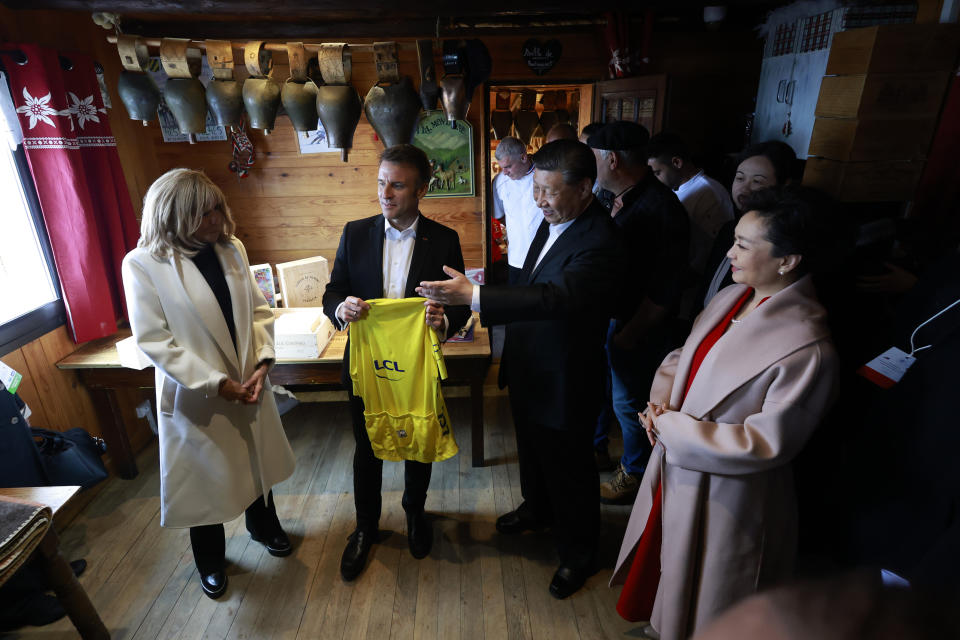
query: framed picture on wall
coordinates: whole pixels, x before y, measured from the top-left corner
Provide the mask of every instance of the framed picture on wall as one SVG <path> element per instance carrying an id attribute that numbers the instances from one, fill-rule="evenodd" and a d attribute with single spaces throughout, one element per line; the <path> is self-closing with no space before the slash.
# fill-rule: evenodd
<path id="1" fill-rule="evenodd" d="M 425 111 L 417 125 L 413 144 L 425 152 L 430 161 L 432 173 L 425 198 L 452 197 L 471 197 L 475 195 L 475 179 L 472 126 L 464 120 L 457 120 L 453 128 L 442 110 Z"/>
<path id="2" fill-rule="evenodd" d="M 324 128 L 318 118 L 317 129 L 305 132 L 299 132 L 295 131 L 298 143 L 298 149 L 301 154 L 310 154 L 330 152 L 338 152 L 341 150 L 334 148 L 330 148 Z"/>

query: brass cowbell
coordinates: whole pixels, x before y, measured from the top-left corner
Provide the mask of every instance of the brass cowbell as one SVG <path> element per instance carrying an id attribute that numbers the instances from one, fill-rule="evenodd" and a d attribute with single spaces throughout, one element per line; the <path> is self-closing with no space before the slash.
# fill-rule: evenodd
<path id="1" fill-rule="evenodd" d="M 264 130 L 264 134 L 268 135 L 273 128 L 280 103 L 280 97 L 281 89 L 279 83 L 268 76 L 272 68 L 272 55 L 270 51 L 265 49 L 262 41 L 254 41 L 247 44 L 244 50 L 245 64 L 251 76 L 245 80 L 242 91 L 244 104 L 250 120 L 251 128 Z"/>

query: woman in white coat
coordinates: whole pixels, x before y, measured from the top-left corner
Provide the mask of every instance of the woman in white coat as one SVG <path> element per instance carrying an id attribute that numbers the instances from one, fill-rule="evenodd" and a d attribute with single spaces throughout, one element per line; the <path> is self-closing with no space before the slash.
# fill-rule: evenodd
<path id="1" fill-rule="evenodd" d="M 826 222 L 826 212 L 811 204 L 809 193 L 787 187 L 758 191 L 745 200 L 746 214 L 738 221 L 734 244 L 729 251 L 735 284 L 719 292 L 697 319 L 684 346 L 667 356 L 656 374 L 647 411 L 640 416 L 654 448 L 633 509 L 611 583 L 625 585 L 616 608 L 627 620 L 648 620 L 663 640 L 685 639 L 740 598 L 790 577 L 796 552 L 797 520 L 791 464 L 831 403 L 837 379 L 837 360 L 823 308 L 817 300 L 810 273 L 823 263 L 834 232 Z"/>
<path id="2" fill-rule="evenodd" d="M 215 599 L 226 591 L 224 523 L 246 513 L 246 526 L 253 539 L 264 544 L 271 555 L 288 556 L 292 547 L 276 515 L 271 488 L 292 474 L 295 461 L 280 420 L 267 374 L 274 360 L 273 314 L 251 275 L 245 249 L 233 233 L 235 225 L 221 190 L 203 172 L 177 168 L 156 179 L 145 196 L 139 245 L 124 258 L 122 272 L 131 327 L 137 344 L 155 366 L 160 450 L 162 527 L 189 528 L 193 552 L 204 593 Z"/>

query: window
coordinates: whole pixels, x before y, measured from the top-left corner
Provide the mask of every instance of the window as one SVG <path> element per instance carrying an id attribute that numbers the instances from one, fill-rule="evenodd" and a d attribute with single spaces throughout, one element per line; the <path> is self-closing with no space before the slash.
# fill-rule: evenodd
<path id="1" fill-rule="evenodd" d="M 65 314 L 48 240 L 22 145 L 12 152 L 4 140 L 0 140 L 0 192 L 4 197 L 4 221 L 0 235 L 0 355 L 5 354 L 65 323 Z"/>
<path id="2" fill-rule="evenodd" d="M 829 11 L 807 18 L 804 23 L 801 39 L 800 52 L 803 53 L 825 49 L 829 46 L 833 11 Z"/>
<path id="3" fill-rule="evenodd" d="M 784 23 L 778 25 L 775 32 L 772 52 L 771 56 L 777 56 L 789 54 L 794 52 L 795 46 L 797 27 L 797 22 L 788 24 Z"/>

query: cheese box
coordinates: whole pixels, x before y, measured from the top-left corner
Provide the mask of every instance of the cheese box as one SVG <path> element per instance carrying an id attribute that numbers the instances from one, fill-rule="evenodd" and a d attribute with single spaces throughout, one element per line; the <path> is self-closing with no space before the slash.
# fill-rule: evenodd
<path id="1" fill-rule="evenodd" d="M 827 118 L 819 117 L 815 121 L 808 151 L 809 155 L 844 161 L 903 160 L 925 159 L 931 144 L 937 123 L 937 118 L 860 119 L 852 118 Z"/>
<path id="2" fill-rule="evenodd" d="M 876 73 L 908 73 L 922 71 L 949 70 L 955 65 L 960 47 L 960 26 L 953 24 L 919 24 L 885 25 L 847 30 L 833 34 L 825 75 L 842 75 Z"/>
<path id="3" fill-rule="evenodd" d="M 336 331 L 332 324 L 319 307 L 310 308 L 283 308 L 273 309 L 275 317 L 274 331 L 276 356 L 278 360 L 317 359 L 327 346 Z"/>
<path id="4" fill-rule="evenodd" d="M 905 117 L 918 118 L 938 116 L 948 82 L 953 74 L 949 72 L 923 72 L 906 74 L 879 74 L 836 76 L 826 76 L 822 79 L 815 115 L 819 117 L 851 118 L 878 117 Z"/>
<path id="5" fill-rule="evenodd" d="M 289 262 L 276 264 L 276 270 L 278 277 L 284 306 L 289 308 L 308 307 L 321 307 L 326 285 L 329 281 L 329 271 L 327 259 L 321 256 L 316 256 Z"/>
<path id="6" fill-rule="evenodd" d="M 830 194 L 844 202 L 879 202 L 912 200 L 925 164 L 922 160 L 902 161 L 845 162 L 816 157 L 807 159 L 802 185 L 817 188 Z"/>

